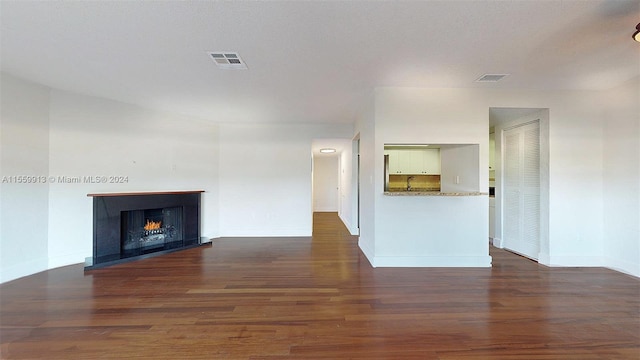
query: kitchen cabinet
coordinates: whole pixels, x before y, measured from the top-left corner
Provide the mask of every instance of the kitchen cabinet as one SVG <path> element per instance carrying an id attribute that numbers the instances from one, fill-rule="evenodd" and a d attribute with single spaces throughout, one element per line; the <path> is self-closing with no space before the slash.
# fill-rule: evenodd
<path id="1" fill-rule="evenodd" d="M 441 171 L 440 166 L 440 154 L 439 149 L 427 149 L 423 151 L 422 158 L 422 168 L 423 174 L 432 175 L 439 175 Z"/>
<path id="2" fill-rule="evenodd" d="M 440 157 L 438 149 L 432 149 L 420 150 L 410 149 L 404 150 L 390 149 L 385 151 L 385 155 L 389 155 L 389 174 L 423 175 L 436 175 L 440 174 Z"/>
<path id="3" fill-rule="evenodd" d="M 404 150 L 395 150 L 385 150 L 385 155 L 389 155 L 389 174 L 407 174 L 408 168 L 409 167 L 408 162 L 409 161 L 408 157 L 403 154 Z"/>
<path id="4" fill-rule="evenodd" d="M 403 173 L 401 172 L 403 167 L 401 164 L 399 150 L 385 150 L 385 155 L 389 156 L 389 160 L 388 166 L 389 164 L 389 174 L 399 174 Z"/>

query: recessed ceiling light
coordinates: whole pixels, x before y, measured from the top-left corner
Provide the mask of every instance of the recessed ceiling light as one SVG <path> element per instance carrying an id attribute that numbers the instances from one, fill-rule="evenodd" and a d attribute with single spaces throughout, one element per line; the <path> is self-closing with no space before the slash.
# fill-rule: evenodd
<path id="1" fill-rule="evenodd" d="M 244 62 L 236 52 L 220 51 L 213 52 L 209 51 L 207 53 L 212 59 L 217 66 L 221 69 L 247 69 L 246 63 Z"/>
<path id="2" fill-rule="evenodd" d="M 324 148 L 319 150 L 321 154 L 322 153 L 335 153 L 336 151 L 336 149 L 332 148 Z"/>
<path id="3" fill-rule="evenodd" d="M 505 77 L 509 75 L 510 74 L 485 74 L 474 81 L 479 82 L 497 82 L 501 80 Z"/>
<path id="4" fill-rule="evenodd" d="M 640 42 L 640 23 L 636 26 L 636 30 L 637 30 L 633 35 L 633 39 L 638 42 Z"/>

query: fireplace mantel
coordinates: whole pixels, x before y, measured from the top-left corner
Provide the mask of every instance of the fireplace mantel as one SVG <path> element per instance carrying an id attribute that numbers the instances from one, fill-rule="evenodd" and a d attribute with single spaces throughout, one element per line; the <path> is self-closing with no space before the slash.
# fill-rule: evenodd
<path id="1" fill-rule="evenodd" d="M 190 190 L 188 191 L 159 191 L 108 193 L 92 193 L 86 195 L 93 198 L 93 257 L 87 259 L 85 270 L 98 268 L 199 246 L 204 243 L 200 237 L 200 210 L 202 190 Z"/>
<path id="2" fill-rule="evenodd" d="M 159 191 L 137 192 L 131 192 L 109 193 L 90 193 L 86 195 L 89 197 L 99 197 L 120 196 L 124 196 L 147 195 L 163 195 L 184 194 L 203 193 L 205 190 L 189 190 L 185 191 Z"/>

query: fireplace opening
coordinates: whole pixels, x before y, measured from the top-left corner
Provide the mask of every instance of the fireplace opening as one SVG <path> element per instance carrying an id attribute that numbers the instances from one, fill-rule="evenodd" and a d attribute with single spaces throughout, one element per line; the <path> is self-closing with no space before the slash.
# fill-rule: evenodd
<path id="1" fill-rule="evenodd" d="M 120 218 L 122 222 L 121 245 L 121 254 L 125 257 L 136 256 L 161 250 L 165 250 L 183 246 L 184 235 L 183 224 L 183 208 L 179 206 L 173 207 L 139 210 L 123 211 Z"/>

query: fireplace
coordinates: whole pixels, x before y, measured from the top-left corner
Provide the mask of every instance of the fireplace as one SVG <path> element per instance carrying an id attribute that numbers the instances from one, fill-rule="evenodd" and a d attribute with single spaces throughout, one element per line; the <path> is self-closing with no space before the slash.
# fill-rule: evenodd
<path id="1" fill-rule="evenodd" d="M 87 260 L 86 269 L 92 269 L 198 246 L 202 243 L 200 239 L 200 196 L 202 191 L 184 191 L 182 192 L 123 193 L 113 194 L 88 194 L 93 197 L 94 217 L 93 257 Z"/>
<path id="2" fill-rule="evenodd" d="M 122 222 L 121 229 L 121 241 L 122 251 L 125 256 L 129 255 L 133 256 L 156 251 L 157 248 L 170 248 L 173 246 L 181 247 L 181 242 L 184 237 L 182 223 L 183 207 L 169 207 L 165 208 L 123 211 L 120 217 Z"/>

